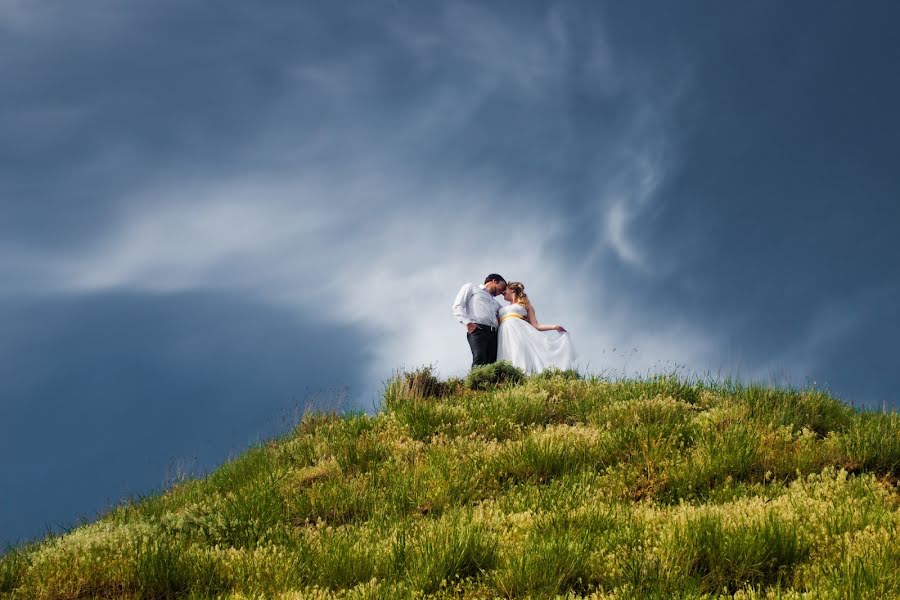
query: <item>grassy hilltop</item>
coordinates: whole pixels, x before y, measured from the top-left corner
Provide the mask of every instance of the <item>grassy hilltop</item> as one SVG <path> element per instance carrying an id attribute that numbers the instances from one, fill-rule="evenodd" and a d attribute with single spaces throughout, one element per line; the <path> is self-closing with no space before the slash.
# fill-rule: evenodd
<path id="1" fill-rule="evenodd" d="M 10 552 L 0 558 L 0 598 L 408 598 L 581 597 L 604 598 L 734 597 L 900 598 L 900 415 L 861 412 L 820 391 L 687 381 L 671 376 L 617 382 L 562 373 L 491 385 L 492 376 L 512 373 L 500 365 L 467 381 L 437 381 L 428 369 L 397 377 L 386 386 L 383 409 L 375 415 L 307 414 L 291 432 L 249 450 L 204 478 L 181 482 L 163 493 L 125 502 L 92 523 Z"/>

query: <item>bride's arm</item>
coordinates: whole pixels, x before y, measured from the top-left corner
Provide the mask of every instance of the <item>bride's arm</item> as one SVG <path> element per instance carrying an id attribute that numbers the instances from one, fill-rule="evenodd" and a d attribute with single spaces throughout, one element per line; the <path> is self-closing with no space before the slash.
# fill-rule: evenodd
<path id="1" fill-rule="evenodd" d="M 539 331 L 547 331 L 556 330 L 562 332 L 566 332 L 565 328 L 560 325 L 541 324 L 537 321 L 535 312 L 532 306 L 530 304 L 526 306 L 527 314 L 527 321 Z"/>

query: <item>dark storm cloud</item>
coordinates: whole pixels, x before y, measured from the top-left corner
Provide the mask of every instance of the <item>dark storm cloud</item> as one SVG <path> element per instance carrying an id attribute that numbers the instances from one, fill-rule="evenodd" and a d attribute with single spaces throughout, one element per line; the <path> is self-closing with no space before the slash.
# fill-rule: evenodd
<path id="1" fill-rule="evenodd" d="M 211 293 L 146 296 L 123 292 L 69 298 L 4 300 L 0 305 L 0 464 L 4 477 L 0 523 L 0 545 L 40 534 L 46 525 L 56 530 L 74 525 L 78 516 L 92 517 L 124 496 L 159 490 L 179 467 L 200 475 L 228 456 L 287 428 L 308 402 L 320 409 L 371 407 L 374 397 L 359 398 L 363 385 L 357 365 L 369 360 L 356 333 L 298 320 L 295 315 Z"/>
<path id="2" fill-rule="evenodd" d="M 304 47 L 328 41 L 316 10 L 302 13 L 284 4 L 259 11 L 241 3 L 218 3 L 214 9 L 201 3 L 144 3 L 96 2 L 78 7 L 61 3 L 19 6 L 21 17 L 8 19 L 0 47 L 0 67 L 5 84 L 0 96 L 0 124 L 4 235 L 46 245 L 76 241 L 106 227 L 123 195 L 162 173 L 229 170 L 243 155 L 240 140 L 248 141 L 283 94 L 292 60 Z"/>
<path id="3" fill-rule="evenodd" d="M 896 369 L 885 368 L 882 357 L 896 353 L 900 325 L 893 309 L 899 300 L 900 172 L 892 166 L 900 138 L 900 80 L 892 75 L 900 68 L 900 48 L 891 25 L 896 8 L 874 4 L 858 7 L 812 3 L 765 5 L 756 3 L 732 10 L 721 6 L 702 12 L 680 11 L 647 17 L 643 48 L 649 60 L 674 48 L 691 63 L 693 86 L 673 120 L 680 119 L 679 166 L 657 191 L 660 208 L 635 224 L 635 230 L 667 275 L 649 283 L 646 297 L 666 296 L 664 303 L 646 302 L 649 313 L 688 314 L 698 327 L 719 328 L 722 347 L 739 347 L 745 365 L 768 364 L 772 370 L 802 365 L 793 375 L 829 382 L 837 393 L 861 403 L 896 397 L 900 382 Z"/>
<path id="4" fill-rule="evenodd" d="M 390 3 L 338 7 L 328 3 L 273 3 L 263 9 L 240 3 L 203 4 L 98 2 L 82 10 L 59 4 L 44 10 L 21 8 L 25 16 L 7 23 L 0 64 L 6 85 L 0 100 L 4 236 L 27 243 L 74 243 L 103 229 L 131 190 L 155 179 L 256 168 L 296 168 L 297 152 L 313 137 L 330 141 L 304 160 L 327 160 L 359 150 L 396 152 L 412 168 L 428 168 L 438 180 L 476 172 L 526 188 L 543 187 L 569 210 L 591 200 L 593 179 L 622 167 L 621 151 L 610 144 L 631 127 L 633 96 L 609 71 L 596 9 L 552 10 L 536 5 L 522 12 L 518 4 L 492 11 L 460 3 L 434 5 Z M 426 139 L 398 140 L 398 133 L 415 121 L 420 106 L 445 100 L 445 125 Z M 279 133 L 261 150 L 256 137 L 275 128 Z"/>

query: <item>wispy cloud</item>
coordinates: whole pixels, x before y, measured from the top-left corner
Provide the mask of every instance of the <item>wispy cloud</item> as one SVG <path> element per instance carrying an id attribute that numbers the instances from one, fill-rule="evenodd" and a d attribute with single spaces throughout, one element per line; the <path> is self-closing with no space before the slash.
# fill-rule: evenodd
<path id="1" fill-rule="evenodd" d="M 385 56 L 369 50 L 319 61 L 307 57 L 290 66 L 291 80 L 257 132 L 236 151 L 246 157 L 267 157 L 284 166 L 193 174 L 168 172 L 123 197 L 100 234 L 40 265 L 57 289 L 83 291 L 117 288 L 164 292 L 210 287 L 230 290 L 337 323 L 354 323 L 370 331 L 377 363 L 370 368 L 379 378 L 398 366 L 435 362 L 446 372 L 461 372 L 469 361 L 460 328 L 449 315 L 449 304 L 459 284 L 496 270 L 526 283 L 544 319 L 563 322 L 572 330 L 583 361 L 596 369 L 648 369 L 667 359 L 698 363 L 710 344 L 701 334 L 678 325 L 643 327 L 644 319 L 607 288 L 614 273 L 604 273 L 596 252 L 582 259 L 565 251 L 573 235 L 647 274 L 649 267 L 628 227 L 653 200 L 652 193 L 664 170 L 658 149 L 666 133 L 645 118 L 654 100 L 642 97 L 618 70 L 601 30 L 593 30 L 590 45 L 576 53 L 571 46 L 568 17 L 554 8 L 543 19 L 510 22 L 476 5 L 452 4 L 429 30 L 402 20 L 388 21 L 385 31 L 395 42 Z M 563 108 L 573 70 L 610 101 L 622 93 L 634 106 L 624 126 L 609 127 L 607 141 L 585 145 L 578 121 Z M 598 161 L 585 190 L 589 203 L 573 206 L 552 187 L 572 165 L 550 161 L 545 174 L 487 167 L 560 153 L 583 166 Z M 377 97 L 390 82 L 386 68 L 399 60 L 417 67 L 431 84 L 395 105 L 361 105 L 358 99 Z M 476 139 L 492 130 L 483 113 L 498 110 L 498 102 L 510 105 L 509 121 L 492 135 L 515 135 L 506 125 L 530 126 L 550 147 L 521 147 L 506 156 L 486 154 L 505 150 L 489 138 Z M 329 103 L 324 122 L 300 112 L 303 132 L 291 125 L 296 100 L 305 104 Z M 572 231 L 571 224 L 585 208 L 600 219 L 596 226 Z M 598 163 L 612 156 L 624 173 Z M 475 133 L 476 142 L 458 140 L 457 132 Z M 479 165 L 468 154 L 484 157 Z"/>

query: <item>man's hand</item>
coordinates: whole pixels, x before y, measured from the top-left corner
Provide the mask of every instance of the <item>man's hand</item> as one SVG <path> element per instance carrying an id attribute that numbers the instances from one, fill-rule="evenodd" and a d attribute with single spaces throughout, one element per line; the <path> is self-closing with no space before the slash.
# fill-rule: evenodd
<path id="1" fill-rule="evenodd" d="M 477 328 L 476 324 L 474 323 L 468 323 L 466 326 L 467 332 L 470 333 L 474 332 Z"/>

